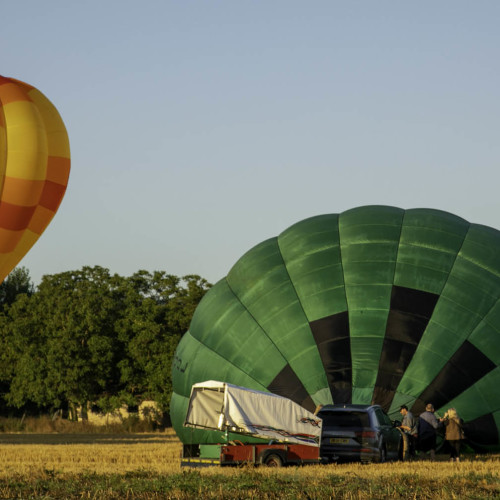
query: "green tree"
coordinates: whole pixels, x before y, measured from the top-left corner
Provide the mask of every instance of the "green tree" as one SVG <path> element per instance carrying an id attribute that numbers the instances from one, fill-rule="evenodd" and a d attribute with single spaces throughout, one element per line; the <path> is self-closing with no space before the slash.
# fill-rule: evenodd
<path id="1" fill-rule="evenodd" d="M 137 404 L 144 399 L 154 399 L 165 411 L 168 407 L 171 395 L 171 361 L 180 337 L 187 329 L 196 305 L 211 285 L 195 274 L 181 278 L 158 271 L 151 273 L 142 270 L 127 278 L 109 274 L 109 270 L 96 266 L 53 275 L 45 275 L 35 293 L 18 295 L 16 300 L 0 314 L 0 386 L 6 394 L 4 398 L 11 407 L 21 408 L 28 404 L 34 404 L 41 408 L 58 408 L 66 404 L 71 408 L 96 402 L 103 411 L 111 411 L 124 403 Z"/>
<path id="2" fill-rule="evenodd" d="M 45 351 L 46 345 L 46 338 L 43 330 L 38 323 L 29 296 L 23 295 L 7 311 L 7 315 L 2 315 L 2 339 L 1 360 L 3 380 L 9 383 L 9 390 L 5 398 L 9 405 L 20 408 L 30 402 L 38 406 L 45 406 L 50 399 L 50 389 L 45 382 L 47 375 L 47 367 Z"/>
<path id="3" fill-rule="evenodd" d="M 80 271 L 68 272 L 50 276 L 44 276 L 36 294 L 11 308 L 10 315 L 12 322 L 12 341 L 17 357 L 16 369 L 7 398 L 12 405 L 20 406 L 29 400 L 41 405 L 60 406 L 64 400 L 73 408 L 78 405 L 85 406 L 87 402 L 97 400 L 104 393 L 111 394 L 119 389 L 119 372 L 117 368 L 123 349 L 115 334 L 114 325 L 122 312 L 122 295 L 121 286 L 123 278 L 109 275 L 109 271 L 100 267 L 85 267 Z"/>
<path id="4" fill-rule="evenodd" d="M 16 267 L 4 280 L 0 285 L 0 305 L 5 307 L 12 304 L 20 294 L 26 294 L 30 297 L 35 291 L 35 287 L 30 277 L 28 269 L 24 267 Z"/>
<path id="5" fill-rule="evenodd" d="M 188 328 L 194 309 L 211 285 L 204 279 L 196 275 L 189 275 L 181 278 L 158 271 L 151 273 L 144 271 L 139 271 L 129 278 L 130 289 L 135 293 L 130 294 L 126 315 L 120 323 L 120 337 L 127 347 L 127 355 L 120 364 L 122 379 L 126 384 L 130 393 L 139 395 L 143 399 L 149 398 L 155 400 L 164 411 L 168 409 L 172 392 L 171 377 L 171 362 L 179 340 Z"/>

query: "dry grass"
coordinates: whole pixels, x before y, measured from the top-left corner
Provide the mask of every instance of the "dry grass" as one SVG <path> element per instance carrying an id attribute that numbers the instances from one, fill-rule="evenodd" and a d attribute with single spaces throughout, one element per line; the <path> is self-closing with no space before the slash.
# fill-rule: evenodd
<path id="1" fill-rule="evenodd" d="M 355 464 L 296 467 L 273 469 L 263 467 L 225 468 L 217 467 L 193 471 L 180 468 L 181 444 L 171 429 L 165 432 L 142 434 L 0 434 L 0 497 L 83 498 L 122 498 L 125 494 L 132 498 L 274 498 L 355 498 L 359 499 L 384 498 L 498 498 L 500 494 L 500 455 L 468 455 L 459 463 L 450 463 L 443 455 L 438 462 L 423 461 L 366 465 Z"/>
<path id="2" fill-rule="evenodd" d="M 0 477 L 7 477 L 17 474 L 35 474 L 51 470 L 59 474 L 89 472 L 108 474 L 117 474 L 144 469 L 164 474 L 180 471 L 179 459 L 182 447 L 173 430 L 169 428 L 166 432 L 147 434 L 104 434 L 100 435 L 92 434 L 8 434 L 0 435 Z"/>
<path id="3" fill-rule="evenodd" d="M 449 462 L 444 455 L 434 462 L 427 460 L 364 465 L 359 463 L 332 465 L 311 466 L 277 469 L 261 467 L 254 471 L 262 477 L 283 478 L 302 480 L 307 479 L 309 485 L 313 488 L 326 483 L 341 484 L 350 480 L 357 483 L 366 485 L 366 490 L 360 490 L 354 498 L 371 498 L 376 497 L 370 489 L 370 485 L 385 482 L 394 491 L 394 486 L 398 484 L 404 488 L 414 485 L 434 484 L 438 488 L 440 484 L 448 483 L 453 478 L 455 485 L 458 489 L 467 487 L 470 482 L 474 482 L 478 478 L 492 479 L 484 482 L 485 491 L 500 495 L 500 456 L 476 456 L 472 455 L 457 463 Z M 214 474 L 228 476 L 246 473 L 230 468 L 209 469 L 201 469 L 201 475 L 210 475 Z M 442 490 L 440 498 L 450 498 Z M 333 486 L 332 497 L 335 497 L 334 490 Z"/>

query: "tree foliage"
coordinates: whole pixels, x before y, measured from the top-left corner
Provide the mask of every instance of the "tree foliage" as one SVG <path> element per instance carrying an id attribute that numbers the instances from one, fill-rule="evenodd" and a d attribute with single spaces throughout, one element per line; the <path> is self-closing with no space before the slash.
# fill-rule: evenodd
<path id="1" fill-rule="evenodd" d="M 29 274 L 24 268 L 16 274 L 16 279 L 5 283 L 4 292 L 3 311 L 0 315 L 0 382 L 4 407 L 20 408 L 32 405 L 40 409 L 83 406 L 89 403 L 97 404 L 103 411 L 110 411 L 123 404 L 135 405 L 144 399 L 154 399 L 164 411 L 169 405 L 171 393 L 170 367 L 173 354 L 180 338 L 187 329 L 196 306 L 211 285 L 198 275 L 189 275 L 181 278 L 158 271 L 152 273 L 142 270 L 129 277 L 110 274 L 109 270 L 96 266 L 58 274 L 44 276 L 36 291 L 30 285 Z"/>
<path id="2" fill-rule="evenodd" d="M 29 271 L 24 267 L 17 267 L 12 271 L 0 285 L 0 306 L 9 306 L 15 301 L 20 294 L 26 294 L 30 296 L 34 293 L 35 288 L 29 275 Z"/>

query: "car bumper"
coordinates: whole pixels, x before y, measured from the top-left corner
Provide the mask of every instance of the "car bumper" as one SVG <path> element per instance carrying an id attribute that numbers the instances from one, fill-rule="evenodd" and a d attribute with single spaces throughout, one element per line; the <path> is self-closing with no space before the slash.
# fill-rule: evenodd
<path id="1" fill-rule="evenodd" d="M 372 462 L 380 460 L 380 452 L 378 448 L 372 447 L 362 447 L 364 448 L 356 447 L 349 448 L 329 447 L 325 446 L 320 449 L 320 456 L 324 461 L 333 462 L 352 462 L 356 461 L 367 462 Z"/>

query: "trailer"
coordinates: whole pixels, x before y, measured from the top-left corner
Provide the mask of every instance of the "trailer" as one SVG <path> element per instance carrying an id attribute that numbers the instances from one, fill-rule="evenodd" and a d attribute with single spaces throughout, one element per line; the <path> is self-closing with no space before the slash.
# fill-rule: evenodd
<path id="1" fill-rule="evenodd" d="M 181 461 L 181 466 L 199 467 L 216 466 L 229 466 L 262 465 L 273 467 L 279 467 L 289 465 L 320 464 L 319 449 L 309 445 L 287 444 L 248 444 L 231 442 L 227 444 L 212 444 L 184 445 Z"/>
<path id="2" fill-rule="evenodd" d="M 208 381 L 193 385 L 184 426 L 194 428 L 220 431 L 223 439 L 218 443 L 206 443 L 184 444 L 180 465 L 193 467 L 204 466 L 266 465 L 274 467 L 320 463 L 319 449 L 322 426 L 322 420 L 289 399 L 273 394 L 237 386 L 228 383 L 216 381 Z M 246 437 L 258 438 L 265 441 L 254 443 L 245 442 Z M 241 440 L 229 439 L 229 433 L 241 435 Z"/>

